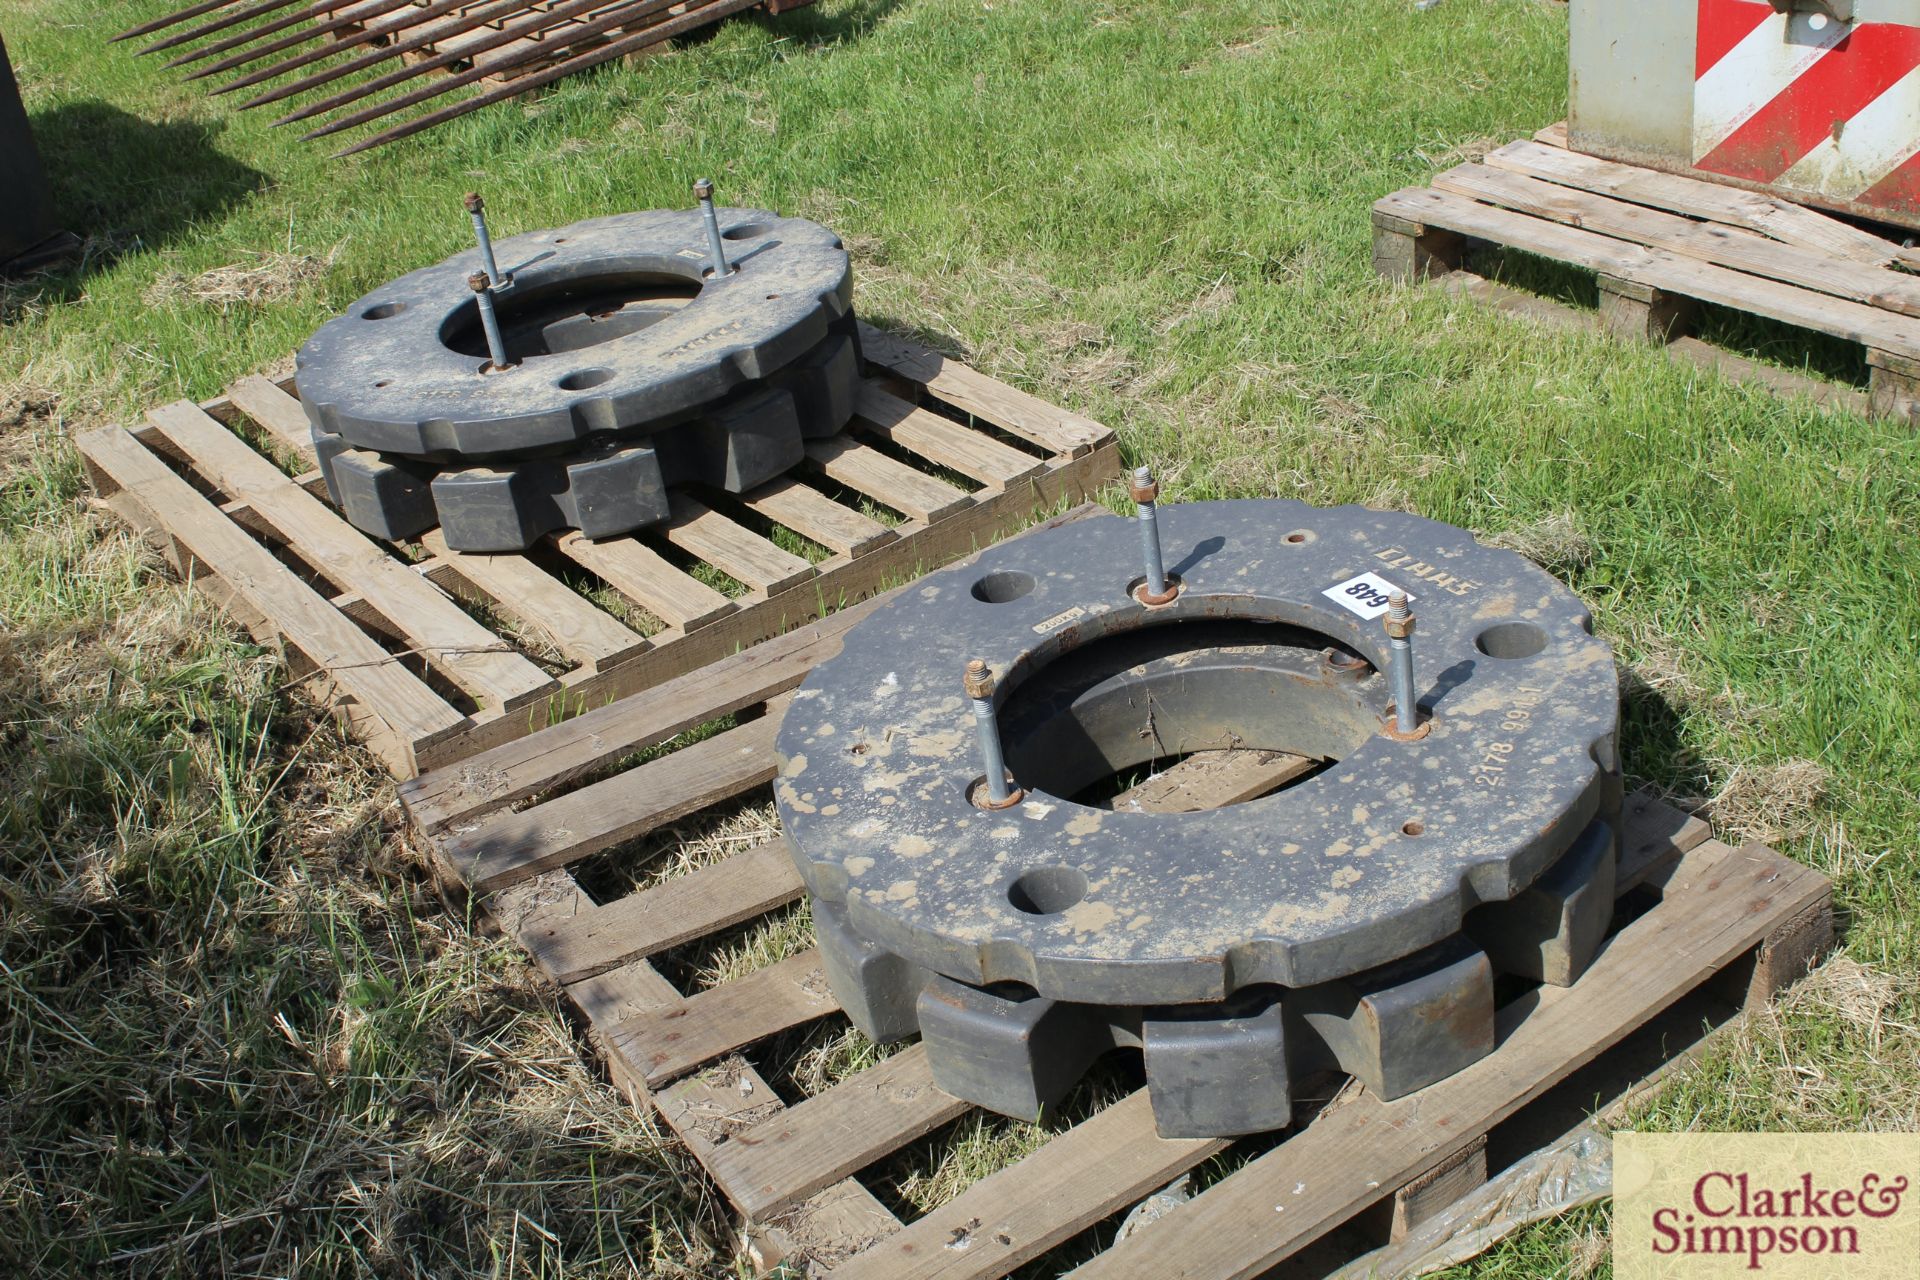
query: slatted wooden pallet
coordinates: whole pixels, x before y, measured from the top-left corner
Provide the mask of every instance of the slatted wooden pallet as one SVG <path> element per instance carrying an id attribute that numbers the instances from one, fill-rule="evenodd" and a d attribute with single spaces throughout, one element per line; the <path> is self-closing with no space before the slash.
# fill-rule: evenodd
<path id="1" fill-rule="evenodd" d="M 702 6 L 705 0 L 685 0 L 632 25 L 618 25 L 599 32 L 587 32 L 587 23 L 620 6 L 617 0 L 610 0 L 605 6 L 555 21 L 505 43 L 485 48 L 446 67 L 447 74 L 458 74 L 471 68 L 492 69 L 482 82 L 489 85 L 504 84 L 542 70 L 566 58 L 610 43 L 615 39 L 686 14 Z M 406 37 L 430 36 L 437 30 L 447 31 L 446 39 L 434 39 L 401 57 L 414 65 L 444 53 L 462 53 L 511 25 L 518 26 L 555 7 L 559 0 L 529 0 L 524 8 L 467 31 L 463 20 L 468 13 L 482 7 L 481 0 L 406 30 Z M 382 0 L 364 0 L 368 21 L 340 27 L 329 33 L 338 42 L 362 34 L 368 26 L 393 23 L 398 15 Z M 775 15 L 811 4 L 816 0 L 764 0 L 757 6 Z M 327 23 L 356 16 L 354 5 L 321 16 Z M 628 61 L 664 53 L 668 46 L 654 45 L 627 56 Z M 413 0 L 415 7 L 426 7 L 432 0 Z"/>
<path id="2" fill-rule="evenodd" d="M 325 502 L 302 409 L 284 386 L 253 376 L 206 404 L 179 402 L 151 411 L 144 426 L 90 431 L 76 441 L 100 495 L 314 685 L 400 778 L 453 761 L 680 675 L 988 544 L 1048 511 L 1081 501 L 1119 474 L 1118 449 L 1108 429 L 1008 386 L 909 340 L 863 326 L 869 368 L 852 427 L 833 439 L 810 442 L 804 469 L 743 496 L 675 491 L 671 521 L 628 537 L 591 542 L 572 534 L 548 539 L 524 555 L 477 556 L 448 550 L 436 531 L 398 547 L 356 532 Z M 817 563 L 787 548 L 813 546 Z M 289 458 L 292 476 L 267 455 Z M 235 428 L 264 442 L 258 452 Z"/>
<path id="3" fill-rule="evenodd" d="M 1470 248 L 1482 243 L 1521 251 L 1594 272 L 1599 290 L 1598 324 L 1623 336 L 1669 343 L 1683 337 L 1698 303 L 1710 303 L 1860 344 L 1871 374 L 1867 404 L 1874 413 L 1909 418 L 1920 399 L 1920 279 L 1898 268 L 1920 268 L 1920 255 L 1840 219 L 1769 196 L 1586 156 L 1567 149 L 1564 124 L 1442 173 L 1427 187 L 1401 190 L 1373 205 L 1375 269 L 1396 280 L 1462 275 Z M 1743 369 L 1688 340 L 1678 353 L 1741 376 Z M 1803 389 L 1791 380 L 1753 371 L 1752 378 L 1783 389 Z"/>
<path id="4" fill-rule="evenodd" d="M 446 876 L 480 897 L 498 925 L 526 948 L 586 1020 L 614 1079 L 636 1105 L 657 1109 L 744 1217 L 746 1249 L 763 1269 L 783 1260 L 845 1278 L 992 1280 L 1056 1248 L 1233 1144 L 1156 1137 L 1144 1090 L 1111 1104 L 916 1220 L 904 1223 L 868 1182 L 887 1158 L 971 1110 L 934 1086 L 923 1052 L 912 1046 L 809 1097 L 776 1091 L 755 1057 L 783 1032 L 841 1015 L 812 950 L 688 996 L 664 977 L 657 958 L 798 900 L 803 886 L 779 838 L 638 891 L 597 902 L 571 874 L 595 854 L 624 860 L 643 837 L 710 805 L 754 794 L 774 777 L 773 736 L 789 693 L 880 600 L 869 601 L 617 704 L 402 784 L 406 810 Z M 1404 1230 L 1485 1175 L 1485 1137 L 1595 1060 L 1627 1062 L 1618 1048 L 1648 1024 L 1661 1062 L 1702 1036 L 1701 1015 L 1731 1009 L 1703 986 L 1737 984 L 1733 1002 L 1762 997 L 1799 974 L 1831 935 L 1830 887 L 1819 874 L 1759 847 L 1736 849 L 1710 840 L 1703 824 L 1640 794 L 1628 803 L 1620 892 L 1659 900 L 1619 930 L 1593 969 L 1575 988 L 1528 993 L 1503 1007 L 1500 1050 L 1481 1063 L 1419 1094 L 1390 1103 L 1362 1094 L 1337 1106 L 1075 1276 L 1253 1276 L 1379 1203 Z M 1295 764 L 1281 753 L 1237 753 L 1259 758 L 1183 762 L 1186 796 L 1138 790 L 1143 807 L 1223 803 L 1279 785 Z M 615 763 L 726 714 L 739 723 L 609 775 Z M 1568 1087 L 1582 1106 L 1596 1096 L 1589 1076 Z"/>

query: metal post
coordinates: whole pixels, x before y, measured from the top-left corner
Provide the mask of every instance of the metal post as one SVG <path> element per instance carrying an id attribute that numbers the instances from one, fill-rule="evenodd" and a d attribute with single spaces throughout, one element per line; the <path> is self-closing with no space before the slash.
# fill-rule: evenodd
<path id="1" fill-rule="evenodd" d="M 495 309 L 492 285 L 489 274 L 477 271 L 468 277 L 469 286 L 474 292 L 490 356 L 490 366 L 493 371 L 502 371 L 509 367 L 508 354 Z"/>
<path id="2" fill-rule="evenodd" d="M 1169 603 L 1178 593 L 1178 586 L 1169 583 L 1165 571 L 1158 531 L 1156 502 L 1159 490 L 1150 466 L 1143 465 L 1135 469 L 1129 491 L 1137 505 L 1144 566 L 1144 582 L 1136 596 L 1144 603 L 1154 605 Z"/>
<path id="3" fill-rule="evenodd" d="M 984 660 L 974 659 L 967 664 L 964 677 L 964 687 L 974 714 L 988 798 L 979 802 L 985 807 L 995 809 L 1006 808 L 1023 798 L 1024 792 L 1010 787 L 992 699 L 994 680 Z"/>
<path id="4" fill-rule="evenodd" d="M 1390 642 L 1390 676 L 1395 709 L 1395 735 L 1406 738 L 1418 736 L 1421 728 L 1418 712 L 1411 639 L 1415 624 L 1405 593 L 1396 591 L 1390 594 L 1388 611 L 1383 622 Z"/>
<path id="5" fill-rule="evenodd" d="M 728 277 L 733 272 L 725 258 L 724 244 L 712 198 L 714 188 L 711 180 L 703 178 L 695 181 L 693 191 L 699 203 L 713 261 L 713 276 L 717 279 Z"/>
<path id="6" fill-rule="evenodd" d="M 503 276 L 498 266 L 485 217 L 484 202 L 478 193 L 468 192 L 464 199 L 464 204 L 471 217 L 484 269 L 491 280 L 498 282 L 497 287 L 502 289 L 512 286 L 511 276 Z"/>

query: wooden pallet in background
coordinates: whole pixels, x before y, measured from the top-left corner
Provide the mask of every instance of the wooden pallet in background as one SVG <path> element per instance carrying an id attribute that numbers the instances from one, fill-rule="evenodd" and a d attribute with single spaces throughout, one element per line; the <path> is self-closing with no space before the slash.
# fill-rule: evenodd
<path id="1" fill-rule="evenodd" d="M 1625 337 L 1674 344 L 1675 353 L 1751 381 L 1882 415 L 1909 419 L 1920 400 L 1920 278 L 1896 268 L 1920 268 L 1920 254 L 1841 219 L 1770 196 L 1587 156 L 1568 150 L 1564 124 L 1437 175 L 1428 186 L 1397 191 L 1373 205 L 1375 268 L 1394 280 L 1446 277 L 1451 285 L 1521 310 L 1570 311 L 1553 303 L 1528 309 L 1513 293 L 1466 272 L 1469 249 L 1482 244 L 1521 251 L 1595 273 L 1599 294 L 1598 325 Z M 1838 395 L 1818 380 L 1763 366 L 1685 336 L 1697 303 L 1713 304 L 1860 344 L 1871 374 L 1866 397 Z"/>
<path id="2" fill-rule="evenodd" d="M 435 531 L 399 547 L 358 533 L 325 501 L 303 411 L 285 385 L 247 377 L 215 401 L 164 405 L 133 431 L 112 426 L 76 440 L 99 495 L 261 640 L 276 647 L 400 778 L 446 764 L 703 666 L 990 543 L 1047 512 L 1085 499 L 1120 473 L 1112 432 L 898 336 L 862 326 L 868 368 L 853 425 L 836 438 L 810 442 L 804 468 L 743 496 L 675 490 L 669 523 L 598 543 L 571 534 L 548 538 L 523 555 L 470 555 L 449 550 Z M 594 603 L 581 589 L 611 593 L 664 625 L 652 634 Z M 832 553 L 813 564 L 770 538 L 785 529 Z M 741 585 L 729 596 L 695 575 L 705 567 Z M 238 432 L 293 461 L 291 476 Z M 873 518 L 874 510 L 898 513 L 895 526 Z"/>
<path id="3" fill-rule="evenodd" d="M 867 1181 L 888 1157 L 972 1110 L 934 1086 L 923 1051 L 914 1045 L 809 1097 L 782 1095 L 755 1059 L 781 1033 L 841 1014 L 812 950 L 693 994 L 682 993 L 654 960 L 799 900 L 803 885 L 780 838 L 625 895 L 598 902 L 570 872 L 598 854 L 621 860 L 644 837 L 709 806 L 757 794 L 775 776 L 774 735 L 788 695 L 881 600 L 874 599 L 619 703 L 402 784 L 406 812 L 445 875 L 478 897 L 501 929 L 523 945 L 584 1018 L 615 1082 L 637 1107 L 652 1107 L 680 1137 L 743 1217 L 748 1251 L 763 1269 L 785 1260 L 844 1278 L 992 1280 L 1057 1247 L 1234 1143 L 1157 1138 L 1144 1090 L 1108 1106 L 918 1219 L 905 1223 Z M 1075 1275 L 1136 1278 L 1254 1276 L 1338 1226 L 1382 1205 L 1403 1231 L 1484 1176 L 1486 1136 L 1527 1121 L 1522 1112 L 1583 1068 L 1618 1075 L 1617 1062 L 1668 1061 L 1702 1037 L 1702 1016 L 1722 1017 L 1798 976 L 1831 936 L 1830 886 L 1819 874 L 1759 847 L 1736 849 L 1711 840 L 1704 824 L 1637 794 L 1627 809 L 1619 892 L 1659 900 L 1620 929 L 1579 985 L 1520 996 L 1500 1012 L 1501 1048 L 1481 1063 L 1413 1096 L 1389 1103 L 1360 1093 Z M 1247 793 L 1249 770 L 1290 768 L 1285 756 L 1223 769 L 1195 757 L 1183 803 L 1224 803 Z M 618 762 L 729 714 L 734 725 L 619 771 Z M 1582 1107 L 1597 1096 L 1590 1074 L 1567 1087 Z M 1085 508 L 1060 520 L 1099 517 Z"/>

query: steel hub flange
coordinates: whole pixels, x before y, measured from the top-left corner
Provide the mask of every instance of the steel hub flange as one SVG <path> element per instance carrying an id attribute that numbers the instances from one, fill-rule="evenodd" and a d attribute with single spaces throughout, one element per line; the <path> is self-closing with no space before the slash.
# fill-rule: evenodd
<path id="1" fill-rule="evenodd" d="M 771 377 L 827 340 L 831 326 L 850 324 L 852 280 L 849 258 L 835 233 L 816 223 L 759 210 L 717 210 L 732 269 L 714 277 L 700 210 L 658 210 L 605 217 L 494 242 L 493 249 L 512 282 L 494 300 L 511 362 L 492 371 L 475 293 L 466 282 L 483 264 L 478 248 L 402 277 L 368 294 L 316 332 L 298 355 L 297 389 L 315 429 L 355 448 L 416 457 L 488 458 L 568 444 L 595 432 L 638 432 L 684 420 L 742 386 Z"/>
<path id="2" fill-rule="evenodd" d="M 937 573 L 849 632 L 843 652 L 811 673 L 782 724 L 776 800 L 807 888 L 864 943 L 926 971 L 977 987 L 1016 982 L 1046 1000 L 1135 1007 L 1216 1003 L 1249 986 L 1307 987 L 1353 976 L 1456 940 L 1470 909 L 1520 896 L 1591 827 L 1617 817 L 1617 687 L 1610 647 L 1591 635 L 1589 612 L 1562 584 L 1518 555 L 1481 546 L 1462 530 L 1400 513 L 1255 500 L 1178 506 L 1158 513 L 1174 600 L 1141 605 L 1139 547 L 1124 521 L 1086 521 L 994 547 L 974 564 Z M 1225 745 L 1300 751 L 1337 762 L 1275 795 L 1199 814 L 1118 813 L 1075 802 L 1070 794 L 1107 765 L 1122 770 Z M 1396 736 L 1383 682 L 1346 675 L 1322 653 L 1357 654 L 1384 671 L 1390 647 L 1381 622 L 1393 589 L 1405 591 L 1419 615 L 1413 672 L 1423 734 Z M 997 813 L 974 803 L 983 783 L 960 673 L 976 657 L 999 676 L 993 704 L 1021 802 Z M 1235 644 L 1264 655 L 1233 661 Z"/>

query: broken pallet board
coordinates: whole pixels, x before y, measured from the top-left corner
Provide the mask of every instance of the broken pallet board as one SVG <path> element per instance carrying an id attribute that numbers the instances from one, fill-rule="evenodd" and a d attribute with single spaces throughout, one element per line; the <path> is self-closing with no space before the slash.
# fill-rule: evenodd
<path id="1" fill-rule="evenodd" d="M 743 1218 L 748 1251 L 763 1269 L 785 1260 L 843 1277 L 995 1280 L 1105 1221 L 1232 1142 L 1158 1138 L 1143 1089 L 1083 1118 L 1033 1152 L 909 1223 L 885 1202 L 877 1174 L 891 1156 L 973 1110 L 935 1087 L 924 1053 L 912 1045 L 810 1096 L 782 1097 L 755 1059 L 780 1033 L 842 1017 L 811 949 L 698 992 L 682 992 L 658 967 L 668 952 L 778 911 L 801 898 L 804 887 L 780 838 L 604 901 L 573 878 L 594 854 L 623 860 L 643 837 L 704 807 L 762 795 L 775 770 L 770 746 L 783 702 L 814 665 L 836 654 L 847 629 L 882 603 L 874 599 L 659 687 L 645 700 L 628 700 L 403 784 L 402 802 L 444 875 L 478 897 L 501 929 L 518 941 L 584 1017 L 618 1087 L 674 1129 Z M 1759 847 L 1737 849 L 1712 841 L 1704 824 L 1639 793 L 1626 808 L 1618 892 L 1660 899 L 1618 930 L 1592 971 L 1574 988 L 1530 992 L 1503 1007 L 1497 1053 L 1450 1080 L 1391 1104 L 1361 1093 L 1316 1119 L 1136 1239 L 1173 1241 L 1172 1250 L 1129 1244 L 1086 1265 L 1087 1275 L 1160 1275 L 1196 1256 L 1190 1276 L 1251 1275 L 1373 1207 L 1404 1229 L 1485 1170 L 1484 1137 L 1652 1020 L 1687 1017 L 1694 994 L 1735 980 L 1730 1004 L 1763 998 L 1801 973 L 1831 935 L 1830 890 L 1819 874 Z M 1298 757 L 1250 751 L 1242 761 L 1195 757 L 1115 802 L 1167 809 L 1239 801 L 1297 775 Z M 1312 1197 L 1290 1198 L 1295 1164 L 1315 1170 Z M 726 715 L 732 727 L 674 746 L 676 737 Z M 621 770 L 619 762 L 652 747 L 647 762 Z M 1178 1225 L 1198 1207 L 1203 1228 Z M 1660 1043 L 1663 1062 L 1685 1047 Z"/>
<path id="2" fill-rule="evenodd" d="M 324 499 L 303 410 L 286 385 L 251 376 L 214 401 L 159 406 L 139 428 L 92 430 L 76 441 L 98 494 L 264 643 L 275 647 L 399 778 L 444 765 L 687 673 L 985 546 L 1048 511 L 1081 501 L 1119 476 L 1118 452 L 1111 431 L 896 336 L 862 326 L 869 369 L 855 421 L 795 472 L 744 495 L 675 491 L 671 521 L 598 543 L 562 533 L 518 555 L 471 555 L 450 550 L 435 530 L 405 544 L 387 544 L 352 529 Z"/>
<path id="3" fill-rule="evenodd" d="M 1555 128 L 1439 174 L 1427 186 L 1394 192 L 1373 205 L 1374 265 L 1383 276 L 1408 281 L 1456 275 L 1478 282 L 1467 269 L 1470 248 L 1483 244 L 1524 252 L 1593 273 L 1600 298 L 1594 324 L 1622 337 L 1673 345 L 1674 353 L 1776 390 L 1799 389 L 1807 380 L 1762 367 L 1685 337 L 1699 303 L 1712 304 L 1858 344 L 1870 373 L 1866 406 L 1875 413 L 1909 420 L 1920 399 L 1920 278 L 1894 268 L 1912 256 L 1900 246 L 1841 220 L 1773 197 L 1583 155 L 1566 149 L 1564 130 Z M 1833 401 L 1852 407 L 1844 392 Z"/>

